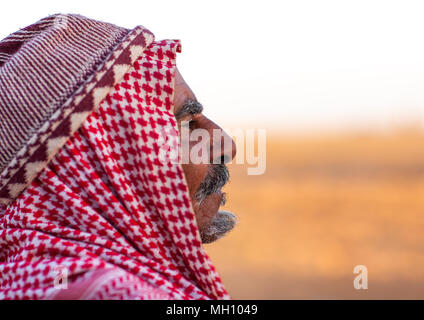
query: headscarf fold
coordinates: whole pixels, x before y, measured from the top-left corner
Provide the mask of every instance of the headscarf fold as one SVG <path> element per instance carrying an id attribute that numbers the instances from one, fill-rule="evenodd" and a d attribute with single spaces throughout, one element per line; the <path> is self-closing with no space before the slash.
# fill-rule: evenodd
<path id="1" fill-rule="evenodd" d="M 40 171 L 27 188 L 0 212 L 0 299 L 224 299 L 229 298 L 215 269 L 202 246 L 183 171 L 180 164 L 163 161 L 159 158 L 160 140 L 164 132 L 176 132 L 178 128 L 173 112 L 173 102 L 176 53 L 180 51 L 180 43 L 176 40 L 156 41 L 152 40 L 101 100 Z"/>
<path id="2" fill-rule="evenodd" d="M 154 35 L 142 26 L 130 30 L 76 15 L 57 14 L 48 17 L 10 35 L 0 42 L 0 205 L 8 205 L 25 189 L 48 162 L 81 125 L 89 114 L 95 109 L 143 52 L 144 48 L 154 41 Z"/>

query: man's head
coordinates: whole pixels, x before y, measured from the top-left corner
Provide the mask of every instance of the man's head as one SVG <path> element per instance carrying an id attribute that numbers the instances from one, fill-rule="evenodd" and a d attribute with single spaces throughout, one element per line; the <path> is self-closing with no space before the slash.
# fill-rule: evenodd
<path id="1" fill-rule="evenodd" d="M 203 141 L 207 145 L 207 163 L 203 162 L 199 164 L 193 163 L 191 157 L 187 163 L 183 163 L 183 168 L 188 186 L 199 230 L 204 243 L 209 243 L 214 241 L 221 237 L 235 227 L 236 219 L 232 213 L 219 210 L 220 206 L 225 204 L 225 195 L 222 191 L 222 187 L 228 182 L 229 178 L 228 170 L 225 164 L 234 158 L 236 151 L 236 147 L 234 141 L 217 125 L 209 119 L 202 113 L 203 109 L 202 105 L 198 102 L 194 94 L 177 69 L 176 73 L 174 97 L 174 113 L 176 117 L 180 131 L 182 126 L 187 126 L 190 132 L 194 130 L 203 129 L 204 132 L 208 132 L 209 141 Z M 189 148 L 189 153 L 194 146 L 202 141 L 193 141 L 187 141 Z"/>
<path id="2" fill-rule="evenodd" d="M 207 167 L 188 164 L 184 168 L 169 160 L 186 153 L 179 153 L 177 125 L 173 111 L 176 54 L 180 51 L 180 42 L 176 40 L 154 41 L 154 35 L 141 25 L 131 30 L 77 15 L 58 14 L 44 19 L 12 34 L 0 42 L 0 54 L 7 58 L 0 60 L 0 198 L 1 207 L 0 232 L 0 271 L 0 299 L 188 299 L 192 300 L 225 299 L 229 297 L 198 236 L 198 230 L 192 208 L 196 211 L 202 233 L 210 236 L 203 239 L 208 242 L 231 224 L 225 219 L 213 219 L 222 197 L 218 190 L 227 179 L 227 173 L 218 177 L 208 173 Z M 196 99 L 178 78 L 176 92 L 177 112 Z M 193 115 L 193 125 L 206 128 L 216 127 L 199 115 Z M 190 188 L 193 206 L 188 192 L 187 181 Z M 57 65 L 56 72 L 52 72 L 52 65 Z"/>

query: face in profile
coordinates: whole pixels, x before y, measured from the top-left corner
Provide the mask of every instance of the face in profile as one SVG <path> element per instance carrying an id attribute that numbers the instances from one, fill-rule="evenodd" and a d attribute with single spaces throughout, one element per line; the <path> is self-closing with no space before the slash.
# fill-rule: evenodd
<path id="1" fill-rule="evenodd" d="M 200 141 L 200 143 L 207 145 L 206 154 L 199 155 L 208 160 L 200 163 L 193 161 L 192 157 L 188 157 L 189 161 L 183 163 L 182 167 L 184 171 L 198 226 L 202 239 L 203 243 L 210 243 L 220 238 L 234 228 L 236 221 L 235 215 L 227 211 L 220 210 L 220 207 L 225 204 L 226 196 L 223 192 L 222 189 L 229 179 L 229 173 L 226 164 L 235 157 L 236 151 L 235 143 L 219 126 L 209 119 L 203 113 L 203 107 L 197 100 L 194 94 L 177 69 L 176 73 L 174 97 L 174 114 L 178 122 L 178 126 L 181 134 L 183 128 L 191 133 L 198 131 L 207 132 L 208 141 Z M 192 149 L 199 143 L 198 141 L 189 139 L 188 143 L 188 148 L 185 152 L 191 153 Z"/>

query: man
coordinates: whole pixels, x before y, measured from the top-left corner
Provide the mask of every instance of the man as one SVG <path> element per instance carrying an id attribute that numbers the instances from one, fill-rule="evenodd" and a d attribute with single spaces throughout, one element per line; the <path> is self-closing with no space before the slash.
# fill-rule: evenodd
<path id="1" fill-rule="evenodd" d="M 226 200 L 221 190 L 230 177 L 224 164 L 235 156 L 235 143 L 202 113 L 202 107 L 176 68 L 175 59 L 181 45 L 175 40 L 154 41 L 153 35 L 142 26 L 129 30 L 75 15 L 53 15 L 9 36 L 0 43 L 0 201 L 0 299 L 226 299 L 228 295 L 201 244 L 215 241 L 235 226 L 234 214 L 218 209 Z M 201 156 L 207 155 L 208 162 L 187 161 L 182 164 L 163 160 L 161 153 L 165 133 L 179 130 L 189 152 L 201 141 L 184 140 L 183 131 L 187 129 L 193 132 L 200 129 L 210 133 L 209 147 Z"/>
<path id="2" fill-rule="evenodd" d="M 204 243 L 212 242 L 221 237 L 234 226 L 234 216 L 229 212 L 218 211 L 221 204 L 225 204 L 225 195 L 221 189 L 228 181 L 229 177 L 228 169 L 226 168 L 225 163 L 234 158 L 236 150 L 234 142 L 222 129 L 202 114 L 203 107 L 197 100 L 194 94 L 186 83 L 177 69 L 176 76 L 174 102 L 174 111 L 180 127 L 182 122 L 190 121 L 190 130 L 202 129 L 207 131 L 210 138 L 209 149 L 210 149 L 208 161 L 202 164 L 194 164 L 190 161 L 186 164 L 182 164 L 190 193 L 191 198 L 194 203 L 194 210 L 196 214 L 197 223 Z M 198 141 L 189 141 L 188 153 L 190 153 L 191 149 Z M 221 134 L 218 141 L 216 139 L 217 135 L 213 132 L 219 131 Z M 230 139 L 231 143 L 227 143 Z"/>

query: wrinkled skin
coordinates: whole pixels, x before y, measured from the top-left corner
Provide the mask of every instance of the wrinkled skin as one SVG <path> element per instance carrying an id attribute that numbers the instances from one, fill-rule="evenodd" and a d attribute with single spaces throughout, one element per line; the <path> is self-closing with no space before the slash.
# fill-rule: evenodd
<path id="1" fill-rule="evenodd" d="M 198 227 L 201 233 L 211 222 L 217 214 L 224 194 L 220 191 L 206 197 L 200 206 L 196 205 L 195 195 L 201 183 L 204 179 L 208 171 L 208 167 L 212 164 L 195 164 L 191 163 L 181 165 L 184 171 L 195 213 Z M 227 162 L 235 157 L 236 151 L 236 147 L 233 140 L 230 147 L 222 142 L 220 149 L 213 149 L 214 139 L 212 130 L 217 129 L 221 130 L 223 135 L 221 139 L 231 139 L 219 126 L 209 119 L 202 113 L 198 114 L 188 116 L 192 121 L 190 130 L 201 128 L 208 130 L 210 137 L 210 143 L 209 162 L 212 163 L 214 159 L 220 159 L 221 163 Z M 174 114 L 177 114 L 183 105 L 187 100 L 197 100 L 194 94 L 183 78 L 177 69 L 174 89 Z M 184 118 L 178 120 L 179 128 L 181 124 L 181 121 L 190 119 Z M 190 142 L 190 150 L 197 142 Z M 206 109 L 210 106 L 205 106 Z"/>

